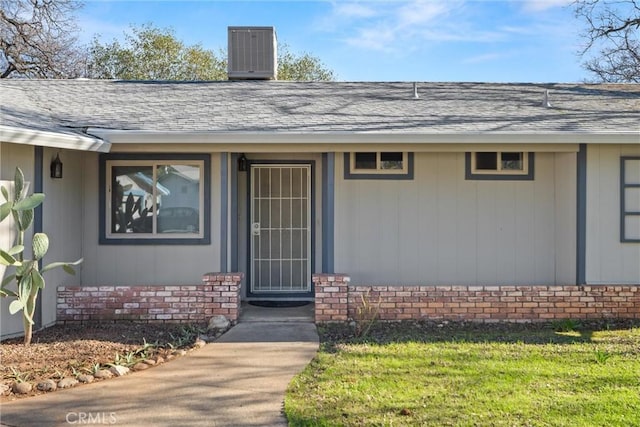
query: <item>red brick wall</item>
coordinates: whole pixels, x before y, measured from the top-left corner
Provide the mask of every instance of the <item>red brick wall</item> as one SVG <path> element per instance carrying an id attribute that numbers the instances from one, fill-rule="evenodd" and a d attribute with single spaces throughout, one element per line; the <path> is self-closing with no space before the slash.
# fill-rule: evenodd
<path id="1" fill-rule="evenodd" d="M 350 276 L 343 274 L 314 274 L 312 279 L 315 289 L 315 320 L 319 323 L 330 321 L 346 321 L 348 318 L 348 285 L 350 281 Z"/>
<path id="2" fill-rule="evenodd" d="M 121 320 L 149 322 L 173 322 L 178 323 L 203 322 L 215 315 L 223 315 L 232 322 L 237 321 L 240 313 L 240 283 L 242 279 L 242 273 L 209 273 L 204 275 L 202 285 L 152 286 L 105 286 L 83 287 L 59 287 L 57 291 L 57 322 L 62 323 L 98 321 L 117 321 Z"/>
<path id="3" fill-rule="evenodd" d="M 629 285 L 621 286 L 606 285 L 566 286 L 348 286 L 349 279 L 347 275 L 314 275 L 316 294 L 316 322 L 341 321 L 358 318 L 357 308 L 362 305 L 363 295 L 369 306 L 375 306 L 380 320 L 438 319 L 489 322 L 507 321 L 516 322 L 545 321 L 560 319 L 640 318 L 640 286 Z"/>

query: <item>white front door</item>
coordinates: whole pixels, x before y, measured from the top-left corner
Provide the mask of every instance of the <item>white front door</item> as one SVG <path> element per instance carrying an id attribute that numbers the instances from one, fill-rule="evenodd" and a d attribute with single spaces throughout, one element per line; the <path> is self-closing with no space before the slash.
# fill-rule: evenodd
<path id="1" fill-rule="evenodd" d="M 250 290 L 250 295 L 272 297 L 279 297 L 303 296 L 311 290 L 311 164 L 252 164 L 250 170 L 251 181 L 250 192 Z"/>

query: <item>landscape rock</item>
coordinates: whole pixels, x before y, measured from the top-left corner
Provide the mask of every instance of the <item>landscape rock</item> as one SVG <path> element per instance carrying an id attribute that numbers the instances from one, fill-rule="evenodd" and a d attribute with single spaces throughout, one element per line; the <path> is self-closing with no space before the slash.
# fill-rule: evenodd
<path id="1" fill-rule="evenodd" d="M 209 335 L 206 335 L 202 334 L 198 336 L 198 340 L 201 340 L 207 343 L 210 342 L 211 342 L 216 338 Z"/>
<path id="2" fill-rule="evenodd" d="M 201 339 L 202 338 L 197 338 L 194 344 L 194 347 L 199 348 L 200 348 L 204 347 L 207 343 L 206 341 Z"/>
<path id="3" fill-rule="evenodd" d="M 183 349 L 177 349 L 179 350 L 175 350 L 172 354 L 174 357 L 177 356 L 182 356 L 186 355 L 187 351 Z"/>
<path id="4" fill-rule="evenodd" d="M 60 380 L 57 385 L 60 389 L 68 388 L 72 387 L 78 384 L 78 380 L 74 379 L 76 378 L 67 377 Z"/>
<path id="5" fill-rule="evenodd" d="M 157 364 L 156 360 L 152 359 L 146 359 L 141 363 L 144 363 L 148 365 L 152 366 Z"/>
<path id="6" fill-rule="evenodd" d="M 84 383 L 92 383 L 94 380 L 94 376 L 86 374 L 82 374 L 77 377 L 77 378 L 79 382 Z"/>
<path id="7" fill-rule="evenodd" d="M 166 360 L 169 361 L 175 358 L 176 356 L 173 354 L 169 354 L 167 355 L 166 356 Z"/>
<path id="8" fill-rule="evenodd" d="M 107 379 L 113 377 L 113 373 L 111 371 L 104 369 L 99 369 L 94 375 L 95 378 L 102 379 Z"/>
<path id="9" fill-rule="evenodd" d="M 55 381 L 51 379 L 47 379 L 37 384 L 36 387 L 38 390 L 47 392 L 51 391 L 55 391 L 57 389 L 57 385 Z"/>
<path id="10" fill-rule="evenodd" d="M 221 330 L 219 329 L 225 330 L 229 328 L 230 326 L 230 321 L 223 315 L 219 315 L 212 317 L 209 321 L 207 330 Z"/>
<path id="11" fill-rule="evenodd" d="M 151 366 L 149 364 L 142 362 L 138 362 L 131 368 L 135 371 L 138 371 L 147 369 Z"/>
<path id="12" fill-rule="evenodd" d="M 131 370 L 127 367 L 119 365 L 115 365 L 110 368 L 111 373 L 118 377 L 121 376 L 128 374 Z"/>
<path id="13" fill-rule="evenodd" d="M 0 395 L 4 395 L 8 393 L 11 389 L 7 384 L 0 383 Z"/>
<path id="14" fill-rule="evenodd" d="M 164 363 L 165 359 L 161 356 L 157 356 L 155 359 L 155 363 L 157 364 L 161 364 Z"/>
<path id="15" fill-rule="evenodd" d="M 30 393 L 33 387 L 31 383 L 27 382 L 16 382 L 15 384 L 14 382 L 12 389 L 14 393 L 19 394 L 25 394 Z"/>

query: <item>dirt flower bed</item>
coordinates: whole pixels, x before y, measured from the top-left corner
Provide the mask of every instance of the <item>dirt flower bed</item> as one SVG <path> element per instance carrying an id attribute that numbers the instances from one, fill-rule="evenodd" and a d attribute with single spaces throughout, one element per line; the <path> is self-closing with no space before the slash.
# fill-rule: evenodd
<path id="1" fill-rule="evenodd" d="M 199 334 L 206 329 L 206 325 L 158 324 L 120 323 L 116 324 L 72 325 L 57 325 L 34 333 L 31 346 L 25 347 L 22 343 L 22 338 L 10 339 L 0 343 L 0 400 L 11 400 L 46 393 L 37 388 L 38 384 L 48 380 L 57 384 L 63 379 L 80 379 L 79 385 L 90 375 L 94 381 L 102 381 L 94 376 L 98 370 L 108 370 L 115 364 L 132 368 L 141 363 L 149 367 L 170 360 L 194 347 Z M 31 391 L 23 394 L 14 392 L 14 383 L 29 382 L 32 386 Z"/>

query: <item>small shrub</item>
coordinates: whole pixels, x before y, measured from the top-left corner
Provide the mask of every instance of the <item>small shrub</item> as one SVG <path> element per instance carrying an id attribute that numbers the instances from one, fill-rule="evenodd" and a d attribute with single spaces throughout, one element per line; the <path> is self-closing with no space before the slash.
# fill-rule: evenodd
<path id="1" fill-rule="evenodd" d="M 10 367 L 10 369 L 11 373 L 6 375 L 7 380 L 8 379 L 13 379 L 16 383 L 27 382 L 30 378 L 31 377 L 30 373 L 26 372 L 22 372 L 17 369 L 13 367 Z"/>
<path id="2" fill-rule="evenodd" d="M 611 353 L 605 350 L 597 349 L 596 348 L 594 355 L 596 363 L 601 364 L 605 364 L 607 361 L 612 355 Z"/>
<path id="3" fill-rule="evenodd" d="M 368 290 L 360 295 L 361 302 L 356 308 L 354 321 L 356 329 L 355 332 L 356 337 L 365 337 L 369 332 L 378 319 L 381 302 L 381 297 L 378 297 L 377 301 L 373 301 L 369 290 Z"/>

